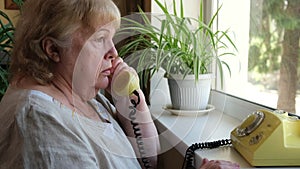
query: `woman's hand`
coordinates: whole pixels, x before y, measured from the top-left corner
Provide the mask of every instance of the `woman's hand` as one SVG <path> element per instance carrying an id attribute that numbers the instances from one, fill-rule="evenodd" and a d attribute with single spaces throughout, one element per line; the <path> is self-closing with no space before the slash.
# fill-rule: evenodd
<path id="1" fill-rule="evenodd" d="M 134 76 L 138 79 L 138 75 L 134 69 L 121 60 L 117 60 L 114 64 L 113 73 L 111 79 L 111 86 L 110 84 L 112 98 L 117 111 L 116 115 L 117 119 L 124 130 L 135 151 L 141 165 L 143 167 L 142 158 L 147 156 L 152 167 L 156 168 L 157 164 L 157 155 L 160 150 L 160 148 L 157 130 L 154 124 L 149 110 L 145 100 L 145 97 L 141 89 L 137 86 L 133 85 L 135 92 L 131 93 L 133 91 L 126 89 L 129 89 L 127 84 L 128 82 L 125 71 L 129 72 L 130 76 Z M 142 147 L 139 145 L 141 142 L 139 138 L 143 137 L 142 138 Z M 137 130 L 140 134 L 136 133 Z"/>
<path id="2" fill-rule="evenodd" d="M 113 75 L 115 75 L 115 71 L 119 64 L 123 63 L 123 59 L 119 57 L 115 58 L 112 62 L 111 74 L 109 78 L 109 84 L 107 88 L 106 89 L 107 92 L 111 94 L 111 87 Z"/>
<path id="3" fill-rule="evenodd" d="M 105 90 L 108 90 L 113 98 L 114 103 L 118 111 L 119 110 L 123 110 L 119 113 L 124 113 L 125 118 L 127 114 L 123 112 L 125 112 L 129 113 L 125 110 L 131 105 L 131 101 L 130 100 L 134 99 L 137 103 L 138 99 L 133 93 L 128 93 L 127 89 L 129 89 L 127 84 L 125 83 L 128 83 L 127 79 L 122 79 L 123 74 L 120 73 L 129 72 L 136 79 L 138 79 L 138 75 L 134 69 L 126 64 L 121 58 L 116 58 L 112 63 L 112 68 L 111 70 L 112 74 L 110 78 L 110 84 L 108 88 Z M 142 111 L 148 111 L 148 108 L 146 104 L 144 94 L 139 88 L 135 89 L 139 94 L 139 97 L 140 103 L 137 108 L 137 110 Z M 134 87 L 139 87 L 138 85 Z"/>
<path id="4" fill-rule="evenodd" d="M 133 68 L 129 66 L 120 58 L 116 58 L 112 63 L 111 74 L 110 80 L 110 84 L 108 90 L 110 90 L 110 93 L 116 97 L 115 99 L 116 99 L 120 96 L 122 97 L 131 95 L 132 89 L 138 90 L 139 89 L 139 85 L 138 83 L 139 81 L 138 76 L 136 72 Z M 138 85 L 133 85 L 133 84 L 137 84 Z"/>
<path id="5" fill-rule="evenodd" d="M 240 168 L 239 164 L 230 162 L 231 161 L 217 160 L 209 160 L 205 158 L 204 158 L 202 162 L 202 164 L 200 168 L 201 169 L 238 169 Z"/>

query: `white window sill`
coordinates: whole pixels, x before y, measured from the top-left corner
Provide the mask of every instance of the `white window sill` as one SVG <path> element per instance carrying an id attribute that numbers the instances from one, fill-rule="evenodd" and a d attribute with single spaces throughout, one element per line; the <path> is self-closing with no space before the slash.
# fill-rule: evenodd
<path id="1" fill-rule="evenodd" d="M 151 112 L 155 120 L 156 125 L 159 131 L 161 137 L 169 142 L 169 147 L 162 147 L 163 152 L 175 147 L 178 151 L 184 157 L 187 148 L 194 143 L 219 140 L 222 139 L 230 139 L 230 133 L 236 126 L 240 124 L 240 120 L 229 115 L 221 112 L 217 110 L 212 111 L 206 114 L 197 116 L 179 116 L 173 115 L 169 112 L 163 110 L 161 106 L 155 105 L 157 106 L 151 106 Z M 232 147 L 228 146 L 220 148 L 214 149 L 197 150 L 196 155 L 197 169 L 199 166 L 202 158 L 228 160 L 233 161 L 239 163 L 243 167 L 251 167 Z"/>
<path id="2" fill-rule="evenodd" d="M 215 110 L 202 115 L 194 116 L 182 116 L 172 115 L 169 111 L 165 111 L 163 108 L 165 105 L 170 103 L 168 88 L 167 89 L 165 79 L 160 79 L 157 81 L 151 82 L 153 86 L 150 87 L 153 89 L 151 97 L 151 105 L 150 109 L 161 137 L 169 143 L 166 147 L 166 145 L 162 145 L 162 153 L 174 148 L 184 157 L 187 148 L 194 143 L 213 141 L 223 139 L 229 139 L 231 131 L 241 123 L 243 119 L 247 117 L 251 113 L 259 109 L 267 109 L 267 108 L 247 102 L 243 100 L 214 91 L 211 92 L 210 104 L 215 105 Z M 253 168 L 232 146 L 226 146 L 221 148 L 200 150 L 196 150 L 196 168 L 199 167 L 202 158 L 225 160 L 236 162 L 240 164 L 241 168 Z"/>
<path id="3" fill-rule="evenodd" d="M 242 122 L 242 120 L 249 114 L 259 109 L 268 109 L 263 107 L 246 102 L 230 96 L 226 96 L 226 100 L 224 100 L 224 94 L 218 92 L 212 91 L 211 96 L 213 98 L 211 104 L 215 105 L 216 109 L 203 115 L 189 116 L 179 116 L 171 114 L 170 112 L 163 109 L 163 105 L 158 104 L 152 105 L 150 109 L 161 137 L 169 143 L 166 147 L 165 143 L 162 147 L 162 153 L 174 148 L 184 157 L 187 148 L 194 143 L 220 140 L 221 139 L 229 139 L 231 131 Z M 231 146 L 225 146 L 220 148 L 199 150 L 196 151 L 196 168 L 199 168 L 200 164 L 202 158 L 225 160 L 233 161 L 240 164 L 241 168 L 254 168 Z"/>

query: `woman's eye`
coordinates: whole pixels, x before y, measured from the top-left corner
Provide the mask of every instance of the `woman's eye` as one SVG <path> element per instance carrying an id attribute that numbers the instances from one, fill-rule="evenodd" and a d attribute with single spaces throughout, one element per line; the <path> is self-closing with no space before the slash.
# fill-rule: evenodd
<path id="1" fill-rule="evenodd" d="M 97 38 L 96 41 L 100 43 L 103 43 L 104 41 L 104 37 L 99 37 L 101 38 Z"/>

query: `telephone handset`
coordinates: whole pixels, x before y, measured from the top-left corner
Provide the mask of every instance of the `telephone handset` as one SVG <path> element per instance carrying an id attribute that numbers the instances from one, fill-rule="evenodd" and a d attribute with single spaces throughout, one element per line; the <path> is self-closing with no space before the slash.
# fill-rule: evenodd
<path id="1" fill-rule="evenodd" d="M 139 84 L 139 80 L 137 76 L 136 76 L 132 73 L 128 71 L 122 71 L 116 76 L 112 85 L 112 88 L 115 93 L 120 96 L 127 96 L 131 95 L 134 91 L 140 88 Z"/>
<path id="2" fill-rule="evenodd" d="M 253 166 L 300 166 L 300 117 L 294 114 L 279 110 L 272 111 L 264 110 L 259 110 L 249 115 L 241 124 L 231 131 L 231 139 L 221 140 L 213 142 L 203 143 L 198 143 L 194 144 L 187 149 L 185 159 L 184 168 L 193 168 L 194 158 L 193 156 L 196 149 L 213 148 L 232 144 L 233 147 Z"/>
<path id="3" fill-rule="evenodd" d="M 140 98 L 139 94 L 136 90 L 140 88 L 139 84 L 139 80 L 137 76 L 136 76 L 132 73 L 128 71 L 122 71 L 116 76 L 112 85 L 112 89 L 117 95 L 122 96 L 128 96 L 133 94 L 137 96 L 138 100 L 136 102 L 133 98 L 130 102 L 134 105 L 129 107 L 131 110 L 129 114 L 129 119 L 131 120 L 132 128 L 133 129 L 136 140 L 137 146 L 140 154 L 141 160 L 145 168 L 148 169 L 152 168 L 150 161 L 147 157 L 145 151 L 143 139 L 142 134 L 139 127 L 138 126 L 139 124 L 135 121 L 136 119 L 135 114 L 136 116 L 136 108 L 137 106 L 140 102 Z"/>

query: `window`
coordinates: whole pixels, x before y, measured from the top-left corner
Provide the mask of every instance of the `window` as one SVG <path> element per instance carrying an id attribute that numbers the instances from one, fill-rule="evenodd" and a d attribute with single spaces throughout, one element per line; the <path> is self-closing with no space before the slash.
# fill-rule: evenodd
<path id="1" fill-rule="evenodd" d="M 228 62 L 231 68 L 231 77 L 227 71 L 224 88 L 217 87 L 217 89 L 238 97 L 257 103 L 265 105 L 269 107 L 281 109 L 291 112 L 296 112 L 300 115 L 300 85 L 298 79 L 298 70 L 299 72 L 298 60 L 300 53 L 299 48 L 300 26 L 300 12 L 300 1 L 289 0 L 214 0 L 214 7 L 216 10 L 218 6 L 222 5 L 218 18 L 218 29 L 224 30 L 229 29 L 238 49 L 237 56 L 223 59 Z"/>

